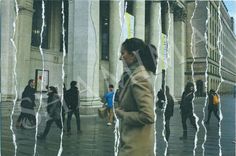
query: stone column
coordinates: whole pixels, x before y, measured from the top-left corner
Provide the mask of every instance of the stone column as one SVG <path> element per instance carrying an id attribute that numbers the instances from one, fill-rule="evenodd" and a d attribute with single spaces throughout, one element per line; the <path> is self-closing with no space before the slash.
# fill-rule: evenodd
<path id="1" fill-rule="evenodd" d="M 67 58 L 68 66 L 67 73 L 66 78 L 67 76 L 67 82 L 65 82 L 67 87 L 67 89 L 70 85 L 70 81 L 73 80 L 73 64 L 74 48 L 74 29 L 77 29 L 75 28 L 74 27 L 74 21 L 75 17 L 74 16 L 75 12 L 74 14 L 75 9 L 74 6 L 74 2 L 72 1 L 68 1 L 69 4 L 68 15 L 69 13 L 68 18 L 68 48 Z"/>
<path id="2" fill-rule="evenodd" d="M 69 9 L 74 8 L 69 13 L 69 38 L 72 38 L 68 41 L 73 43 L 69 43 L 68 60 L 69 64 L 68 67 L 68 71 L 73 71 L 68 74 L 68 80 L 69 82 L 73 80 L 77 81 L 80 89 L 80 100 L 81 114 L 93 114 L 97 113 L 97 107 L 100 107 L 99 88 L 99 41 L 99 1 L 87 0 L 89 1 L 69 1 Z"/>
<path id="3" fill-rule="evenodd" d="M 143 40 L 145 40 L 145 0 L 135 0 L 134 3 L 133 10 L 133 14 L 135 18 L 134 21 L 135 21 L 134 28 L 135 26 L 134 31 L 134 36 Z"/>
<path id="4" fill-rule="evenodd" d="M 15 18 L 14 9 L 14 1 L 5 0 L 1 0 L 1 8 L 0 12 L 1 20 L 1 66 L 1 87 L 2 101 L 11 100 L 14 98 L 15 91 L 14 90 L 13 68 L 14 58 L 14 49 L 10 40 L 12 38 L 13 32 L 13 23 Z"/>
<path id="5" fill-rule="evenodd" d="M 170 92 L 173 96 L 174 90 L 174 25 L 173 10 L 172 5 L 171 7 L 167 7 L 168 10 L 166 11 L 165 16 L 165 24 L 166 28 L 165 28 L 168 40 L 168 66 L 166 74 L 166 85 L 168 85 L 170 89 Z"/>
<path id="6" fill-rule="evenodd" d="M 174 25 L 175 29 L 174 34 L 174 68 L 175 66 L 174 75 L 174 81 L 178 83 L 174 83 L 174 93 L 175 97 L 180 98 L 184 89 L 185 83 L 185 61 L 186 55 L 185 57 L 186 51 L 186 23 L 185 25 L 186 19 L 186 15 L 185 10 L 178 8 L 176 8 L 174 20 Z"/>
<path id="7" fill-rule="evenodd" d="M 61 2 L 59 1 L 52 1 L 51 4 L 51 17 L 50 15 L 51 22 L 49 32 L 50 33 L 49 38 L 50 42 L 49 47 L 51 49 L 55 52 L 59 52 L 60 48 L 61 37 L 62 31 L 61 24 L 62 26 L 61 15 Z"/>
<path id="8" fill-rule="evenodd" d="M 149 33 L 150 39 L 150 43 L 156 46 L 158 52 L 160 52 L 161 37 L 162 31 L 161 24 L 161 2 L 159 1 L 154 1 L 151 3 L 151 7 L 150 20 L 151 18 L 150 25 L 150 35 Z M 158 65 L 157 76 L 156 90 L 159 90 L 161 87 L 162 78 L 161 71 L 161 66 Z M 160 59 L 160 58 L 161 57 L 157 58 Z"/>
<path id="9" fill-rule="evenodd" d="M 117 83 L 118 79 L 120 79 L 120 75 L 122 68 L 123 68 L 120 59 L 119 61 L 120 53 L 120 47 L 123 41 L 122 36 L 122 25 L 123 19 L 120 18 L 120 14 L 123 18 L 124 10 L 124 2 L 116 1 L 117 0 L 114 0 L 110 1 L 110 16 L 109 23 L 110 21 L 109 32 L 109 63 L 110 83 L 115 84 Z"/>
<path id="10" fill-rule="evenodd" d="M 33 7 L 33 1 L 31 0 L 19 0 L 18 2 L 19 10 L 19 14 L 16 27 L 16 36 L 15 40 L 17 49 L 17 64 L 16 68 L 17 80 L 17 85 L 18 97 L 21 97 L 21 94 L 27 84 L 29 79 L 34 79 L 34 77 L 29 77 L 30 65 L 31 45 L 31 37 L 32 27 Z"/>

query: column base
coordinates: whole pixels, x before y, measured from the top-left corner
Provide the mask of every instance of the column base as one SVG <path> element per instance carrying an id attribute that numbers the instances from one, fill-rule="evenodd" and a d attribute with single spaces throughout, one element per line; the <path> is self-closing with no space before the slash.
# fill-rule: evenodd
<path id="1" fill-rule="evenodd" d="M 15 95 L 11 94 L 1 94 L 1 98 L 0 96 L 1 100 L 0 98 L 1 103 L 2 101 L 7 102 L 13 101 L 15 99 Z"/>
<path id="2" fill-rule="evenodd" d="M 98 108 L 102 107 L 103 103 L 101 102 L 100 98 L 95 98 L 93 99 L 85 100 L 81 99 L 80 104 L 80 114 L 83 115 L 97 115 L 98 111 Z"/>

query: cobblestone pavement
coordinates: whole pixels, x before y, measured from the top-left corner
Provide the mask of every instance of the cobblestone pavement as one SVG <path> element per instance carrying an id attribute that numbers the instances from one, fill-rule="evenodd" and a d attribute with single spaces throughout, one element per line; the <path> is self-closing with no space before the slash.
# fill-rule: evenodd
<path id="1" fill-rule="evenodd" d="M 72 119 L 72 135 L 68 136 L 66 133 L 63 137 L 63 149 L 62 156 L 110 156 L 114 155 L 114 126 L 110 127 L 106 126 L 106 121 L 99 118 L 96 116 L 81 116 L 81 124 L 82 134 L 77 134 L 75 130 L 75 118 Z M 178 104 L 175 104 L 174 115 L 171 119 L 170 124 L 171 133 L 169 141 L 168 154 L 170 156 L 188 156 L 193 155 L 194 139 L 195 132 L 188 122 L 188 139 L 184 141 L 178 139 L 182 134 L 182 127 Z M 223 118 L 221 128 L 221 147 L 223 156 L 235 156 L 235 144 L 231 142 L 235 139 L 235 99 L 231 96 L 224 96 L 221 98 L 222 104 L 222 108 Z M 9 128 L 10 124 L 9 112 L 11 111 L 11 103 L 3 102 L 1 105 L 2 114 L 1 133 L 1 152 L 2 156 L 14 156 L 14 146 L 12 142 L 12 134 Z M 57 155 L 60 143 L 60 131 L 54 123 L 46 140 L 38 140 L 37 145 L 37 156 L 55 156 Z M 14 129 L 17 143 L 17 156 L 32 156 L 34 151 L 34 142 L 35 129 Z M 219 130 L 216 119 L 212 113 L 212 117 L 210 123 L 207 127 L 207 139 L 204 147 L 206 156 L 212 156 L 219 155 Z M 194 101 L 195 105 L 195 111 L 199 119 L 198 123 L 200 127 L 198 135 L 198 141 L 196 151 L 197 156 L 203 154 L 202 144 L 204 140 L 205 131 L 201 123 L 203 114 L 202 112 L 205 98 L 199 98 Z M 162 122 L 162 112 L 158 109 L 157 114 L 156 131 L 157 129 L 157 156 L 164 155 L 165 147 L 165 143 L 162 136 L 163 123 Z M 45 117 L 43 117 L 39 127 L 39 131 L 42 132 L 45 126 Z M 18 106 L 14 118 L 14 122 L 16 119 L 19 111 Z"/>

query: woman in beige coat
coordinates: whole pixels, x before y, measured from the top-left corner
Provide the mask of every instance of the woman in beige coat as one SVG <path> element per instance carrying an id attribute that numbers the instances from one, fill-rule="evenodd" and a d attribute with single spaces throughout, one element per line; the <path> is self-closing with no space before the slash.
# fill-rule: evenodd
<path id="1" fill-rule="evenodd" d="M 119 106 L 116 110 L 116 113 L 119 118 L 121 122 L 120 127 L 120 145 L 118 155 L 121 156 L 153 156 L 154 154 L 154 100 L 154 96 L 152 82 L 151 77 L 152 79 L 151 73 L 155 73 L 156 69 L 157 61 L 156 63 L 157 55 L 156 50 L 154 46 L 150 45 L 146 45 L 142 40 L 136 38 L 127 39 L 122 45 L 121 52 L 121 59 L 124 64 L 124 73 L 119 84 L 119 89 L 121 90 L 119 96 Z"/>

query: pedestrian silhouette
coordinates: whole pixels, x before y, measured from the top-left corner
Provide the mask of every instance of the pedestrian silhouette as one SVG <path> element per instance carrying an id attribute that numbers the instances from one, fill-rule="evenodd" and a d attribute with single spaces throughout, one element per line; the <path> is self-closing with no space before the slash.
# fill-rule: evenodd
<path id="1" fill-rule="evenodd" d="M 45 139 L 47 135 L 49 132 L 51 126 L 54 121 L 58 127 L 58 128 L 62 129 L 61 114 L 61 102 L 59 97 L 57 93 L 57 89 L 55 87 L 51 86 L 50 85 L 48 92 L 47 110 L 47 111 L 50 118 L 47 120 L 45 130 L 44 128 L 44 132 L 38 135 L 38 139 Z"/>
<path id="2" fill-rule="evenodd" d="M 161 109 L 163 109 L 163 106 L 165 102 L 165 96 L 164 91 L 162 88 L 158 91 L 157 96 L 158 100 L 157 101 L 156 106 L 160 108 Z"/>
<path id="3" fill-rule="evenodd" d="M 182 95 L 180 106 L 181 112 L 182 121 L 183 131 L 183 136 L 179 138 L 182 139 L 180 140 L 187 139 L 187 126 L 186 122 L 188 118 L 189 119 L 194 128 L 197 129 L 196 122 L 195 122 L 196 120 L 193 114 L 193 103 L 192 103 L 194 91 L 194 86 L 192 82 L 188 82 L 186 85 L 185 89 Z"/>
<path id="4" fill-rule="evenodd" d="M 214 113 L 214 114 L 218 121 L 219 123 L 220 119 L 218 114 L 219 106 L 219 97 L 216 92 L 215 92 L 212 88 L 208 94 L 208 117 L 206 122 L 204 123 L 208 124 L 209 124 L 209 123 L 211 116 L 212 110 Z"/>
<path id="5" fill-rule="evenodd" d="M 65 92 L 65 99 L 67 106 L 69 110 L 67 116 L 67 134 L 70 135 L 71 133 L 71 119 L 73 114 L 75 115 L 76 119 L 77 129 L 77 133 L 79 133 L 81 132 L 80 125 L 80 113 L 79 109 L 80 103 L 79 91 L 76 85 L 77 85 L 77 83 L 76 81 L 72 81 L 70 84 L 71 88 Z"/>
<path id="6" fill-rule="evenodd" d="M 114 86 L 111 84 L 110 83 L 108 90 L 108 91 L 104 96 L 105 101 L 104 106 L 106 106 L 108 117 L 108 121 L 107 126 L 111 126 L 113 121 L 113 104 L 114 90 Z"/>
<path id="7" fill-rule="evenodd" d="M 172 96 L 170 95 L 169 88 L 170 87 L 166 86 L 166 91 L 167 105 L 165 111 L 165 129 L 166 133 L 165 136 L 167 141 L 169 140 L 170 132 L 170 128 L 169 123 L 170 125 L 170 119 L 173 115 L 174 107 L 174 101 Z"/>
<path id="8" fill-rule="evenodd" d="M 23 121 L 27 120 L 33 125 L 37 124 L 36 123 L 36 120 L 35 116 L 34 107 L 36 106 L 35 103 L 35 96 L 34 81 L 35 80 L 31 79 L 28 81 L 28 85 L 25 88 L 22 94 L 21 108 L 21 112 L 18 118 L 16 123 L 16 127 L 19 128 L 19 127 L 24 128 L 23 123 Z"/>

